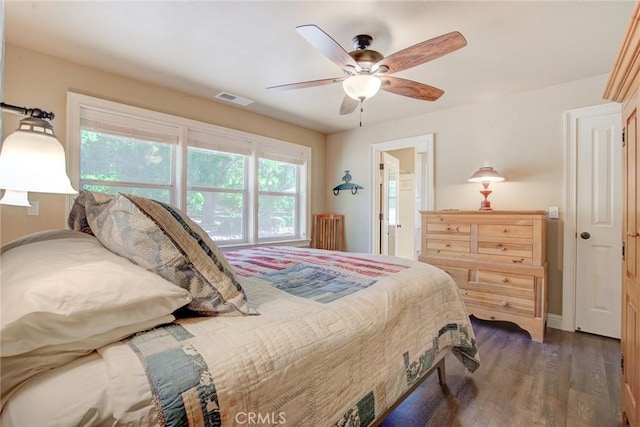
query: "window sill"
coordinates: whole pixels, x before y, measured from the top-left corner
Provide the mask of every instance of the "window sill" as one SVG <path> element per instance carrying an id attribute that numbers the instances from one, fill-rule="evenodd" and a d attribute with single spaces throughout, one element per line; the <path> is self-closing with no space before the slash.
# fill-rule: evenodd
<path id="1" fill-rule="evenodd" d="M 304 239 L 300 240 L 296 240 L 278 241 L 255 243 L 244 243 L 240 244 L 220 245 L 217 246 L 224 252 L 234 251 L 243 249 L 247 249 L 255 247 L 272 246 L 281 246 L 304 247 L 309 247 L 311 240 Z"/>

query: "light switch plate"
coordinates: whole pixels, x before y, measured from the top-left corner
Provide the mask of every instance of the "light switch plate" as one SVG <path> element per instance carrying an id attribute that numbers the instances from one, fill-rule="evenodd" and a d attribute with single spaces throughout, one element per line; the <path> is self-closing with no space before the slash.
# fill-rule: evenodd
<path id="1" fill-rule="evenodd" d="M 549 207 L 548 212 L 548 218 L 551 219 L 558 219 L 559 217 L 559 208 L 554 206 L 555 207 Z"/>
<path id="2" fill-rule="evenodd" d="M 37 201 L 32 201 L 30 202 L 31 206 L 29 208 L 28 206 L 27 213 L 29 215 L 39 215 L 39 202 Z"/>

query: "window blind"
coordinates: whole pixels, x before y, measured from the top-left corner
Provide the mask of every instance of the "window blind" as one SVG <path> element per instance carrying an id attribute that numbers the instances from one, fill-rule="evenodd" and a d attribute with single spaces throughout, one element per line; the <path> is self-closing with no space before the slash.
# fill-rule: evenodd
<path id="1" fill-rule="evenodd" d="M 299 165 L 304 165 L 307 161 L 307 153 L 299 149 L 272 145 L 264 142 L 260 144 L 260 148 L 258 154 L 260 158 Z"/>
<path id="2" fill-rule="evenodd" d="M 189 129 L 188 134 L 188 145 L 194 147 L 210 150 L 245 155 L 250 155 L 252 151 L 252 147 L 250 142 L 236 137 Z"/>
<path id="3" fill-rule="evenodd" d="M 82 130 L 88 130 L 118 136 L 142 140 L 175 144 L 179 143 L 180 127 L 170 125 L 114 113 L 86 108 L 81 108 L 80 115 L 80 126 Z"/>

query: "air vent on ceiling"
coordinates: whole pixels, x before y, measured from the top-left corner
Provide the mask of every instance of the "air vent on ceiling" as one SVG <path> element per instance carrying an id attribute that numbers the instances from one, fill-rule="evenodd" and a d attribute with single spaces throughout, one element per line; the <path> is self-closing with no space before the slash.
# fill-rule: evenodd
<path id="1" fill-rule="evenodd" d="M 255 101 L 245 98 L 241 97 L 231 94 L 227 92 L 222 92 L 218 94 L 217 93 L 216 98 L 241 105 L 246 106 L 254 102 Z"/>

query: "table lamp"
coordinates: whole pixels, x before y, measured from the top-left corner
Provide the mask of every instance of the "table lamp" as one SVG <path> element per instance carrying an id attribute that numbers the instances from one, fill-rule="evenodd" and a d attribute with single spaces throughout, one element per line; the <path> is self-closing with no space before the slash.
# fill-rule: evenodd
<path id="1" fill-rule="evenodd" d="M 488 200 L 488 196 L 492 191 L 488 189 L 490 183 L 495 182 L 501 182 L 506 179 L 498 172 L 488 165 L 488 162 L 484 162 L 484 166 L 477 170 L 468 180 L 470 182 L 481 183 L 484 189 L 479 192 L 484 196 L 484 200 L 481 203 L 480 211 L 492 211 L 491 204 Z"/>

